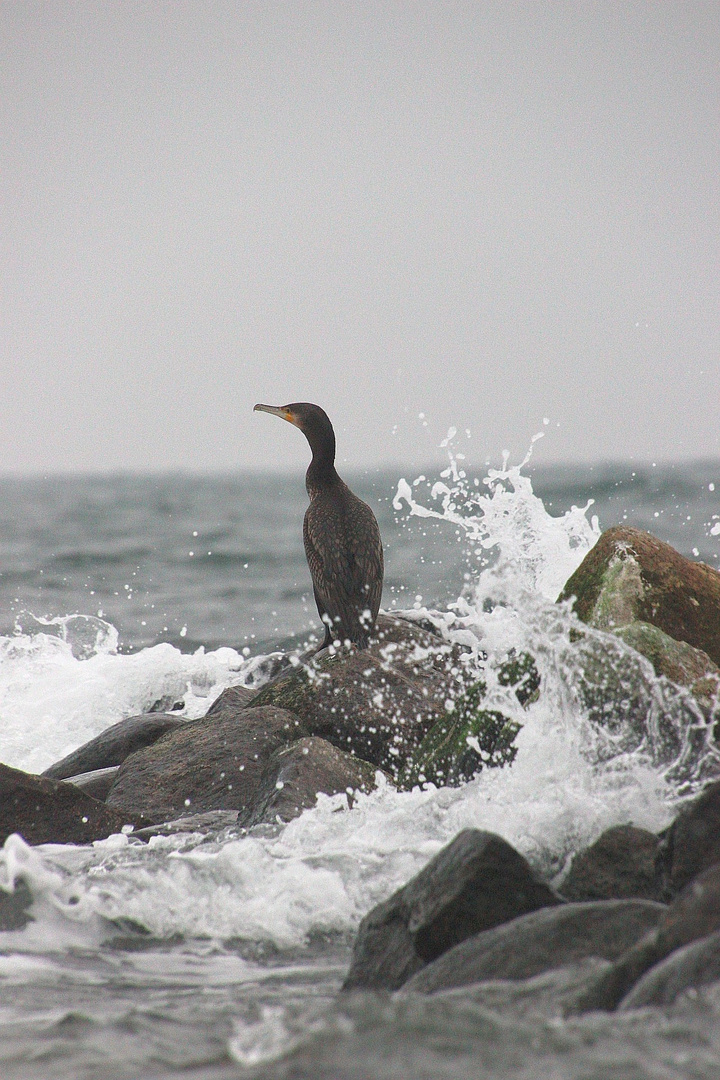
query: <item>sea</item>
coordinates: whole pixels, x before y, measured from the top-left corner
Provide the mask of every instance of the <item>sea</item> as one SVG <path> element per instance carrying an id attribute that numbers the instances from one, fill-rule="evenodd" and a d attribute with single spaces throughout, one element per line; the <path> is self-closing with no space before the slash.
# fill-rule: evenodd
<path id="1" fill-rule="evenodd" d="M 0 1076 L 5 1080 L 222 1080 L 226 1078 L 594 1080 L 716 1079 L 720 1074 L 720 984 L 713 984 L 667 1007 L 565 1018 L 557 1001 L 587 971 L 564 969 L 523 983 L 495 983 L 428 997 L 381 994 L 339 995 L 357 925 L 366 912 L 406 882 L 464 827 L 498 831 L 546 878 L 559 886 L 574 854 L 612 825 L 629 822 L 658 831 L 718 768 L 710 742 L 687 735 L 694 722 L 685 698 L 635 655 L 622 669 L 647 700 L 647 725 L 639 735 L 620 708 L 609 733 L 588 717 L 576 688 L 583 664 L 569 605 L 555 603 L 563 585 L 605 528 L 620 522 L 650 531 L 689 557 L 720 564 L 720 461 L 552 466 L 506 460 L 471 466 L 450 433 L 439 465 L 351 474 L 344 478 L 376 511 L 385 547 L 384 609 L 434 621 L 442 635 L 465 646 L 488 683 L 490 696 L 522 724 L 512 765 L 485 770 L 460 788 L 424 787 L 400 794 L 387 781 L 349 806 L 345 795 L 325 796 L 290 824 L 136 839 L 124 832 L 87 846 L 27 844 L 11 835 L 0 852 L 0 890 L 22 879 L 32 893 L 32 922 L 0 934 Z M 302 470 L 292 474 L 110 474 L 0 478 L 0 762 L 37 773 L 119 720 L 158 707 L 198 718 L 228 685 L 261 686 L 270 654 L 304 650 L 320 633 L 300 531 L 306 498 Z M 533 653 L 542 678 L 539 698 L 525 709 L 491 675 L 512 648 Z M 656 733 L 664 724 L 677 734 L 672 750 Z"/>

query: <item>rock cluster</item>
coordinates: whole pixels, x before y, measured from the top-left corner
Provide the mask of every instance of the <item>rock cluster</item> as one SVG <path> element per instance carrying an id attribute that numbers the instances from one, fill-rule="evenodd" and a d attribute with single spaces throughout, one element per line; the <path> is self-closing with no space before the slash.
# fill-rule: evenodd
<path id="1" fill-rule="evenodd" d="M 305 663 L 280 658 L 261 690 L 237 686 L 224 691 L 202 718 L 190 721 L 156 711 L 121 721 L 37 777 L 0 765 L 0 842 L 17 831 L 30 843 L 86 843 L 130 826 L 140 838 L 189 829 L 249 828 L 287 822 L 315 804 L 318 794 L 344 795 L 349 806 L 358 792 L 371 792 L 381 774 L 402 790 L 424 783 L 463 784 L 483 768 L 510 765 L 523 713 L 540 691 L 540 676 L 532 655 L 511 653 L 495 673 L 497 683 L 515 693 L 508 715 L 488 705 L 486 686 L 463 649 L 407 618 L 383 615 L 369 649 L 324 650 Z M 596 966 L 569 1006 L 577 1012 L 671 1001 L 686 988 L 720 978 L 720 780 L 711 781 L 659 837 L 629 823 L 609 830 L 576 857 L 557 890 L 537 877 L 524 858 L 499 836 L 470 829 L 462 832 L 410 882 L 362 919 L 345 990 L 379 989 L 427 994 L 499 979 L 524 981 L 556 968 L 592 960 Z M 581 696 L 590 720 L 609 727 L 626 721 L 624 739 L 647 738 L 649 693 L 642 672 L 681 695 L 695 722 L 694 736 L 711 745 L 720 712 L 720 575 L 636 529 L 610 528 L 569 580 L 559 600 L 572 604 L 579 620 L 571 636 L 581 671 Z M 14 894 L 0 894 L 0 927 L 20 924 L 27 898 L 19 881 Z M 660 757 L 681 754 L 682 735 L 660 715 L 654 736 Z"/>

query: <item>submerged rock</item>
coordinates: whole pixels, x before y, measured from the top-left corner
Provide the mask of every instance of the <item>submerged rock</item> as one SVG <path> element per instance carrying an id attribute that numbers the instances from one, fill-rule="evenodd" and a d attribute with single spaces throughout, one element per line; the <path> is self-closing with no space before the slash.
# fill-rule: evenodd
<path id="1" fill-rule="evenodd" d="M 582 621 L 599 629 L 612 631 L 638 621 L 651 624 L 671 637 L 704 651 L 714 664 L 720 664 L 720 573 L 707 565 L 687 559 L 666 544 L 646 532 L 626 526 L 614 526 L 606 531 L 567 582 L 559 599 L 574 598 L 574 609 Z"/>
<path id="2" fill-rule="evenodd" d="M 0 845 L 11 835 L 18 832 L 28 844 L 56 843 L 61 844 L 87 844 L 120 832 L 124 826 L 130 824 L 140 827 L 151 825 L 153 820 L 139 814 L 111 809 L 72 785 L 23 772 L 0 764 Z"/>
<path id="3" fill-rule="evenodd" d="M 662 900 L 662 889 L 656 875 L 655 861 L 660 841 L 655 834 L 631 825 L 622 825 L 606 830 L 595 843 L 574 857 L 570 870 L 560 889 L 563 896 L 570 901 L 583 901 L 635 898 Z"/>
<path id="4" fill-rule="evenodd" d="M 59 780 L 98 770 L 120 765 L 128 755 L 139 749 L 150 745 L 167 732 L 181 726 L 186 722 L 175 715 L 153 712 L 127 718 L 109 727 L 94 738 L 45 770 L 42 775 L 49 778 Z"/>
<path id="5" fill-rule="evenodd" d="M 611 969 L 601 975 L 578 1001 L 573 1012 L 584 1012 L 595 1010 L 612 1011 L 645 973 L 676 950 L 720 930 L 720 863 L 706 871 L 688 885 L 663 915 L 654 931 L 650 932 L 624 953 Z"/>
<path id="6" fill-rule="evenodd" d="M 350 968 L 343 989 L 398 989 L 418 970 L 466 938 L 538 908 L 558 904 L 560 900 L 550 887 L 538 880 L 525 859 L 503 839 L 494 834 L 466 828 L 439 853 L 415 878 L 364 917 L 359 927 Z"/>
<path id="7" fill-rule="evenodd" d="M 461 690 L 457 650 L 437 637 L 405 620 L 388 616 L 379 616 L 376 639 L 366 650 L 342 649 L 332 653 L 325 650 L 306 664 L 298 666 L 261 690 L 251 703 L 253 707 L 270 705 L 291 711 L 299 718 L 309 734 L 326 740 L 335 746 L 396 776 L 405 762 L 433 724 L 446 715 L 444 701 Z"/>
<path id="8" fill-rule="evenodd" d="M 703 986 L 720 980 L 720 932 L 716 932 L 677 950 L 650 969 L 621 1001 L 619 1010 L 623 1011 L 650 1005 L 662 1006 L 673 1004 L 677 997 L 689 990 L 696 990 Z"/>
<path id="9" fill-rule="evenodd" d="M 658 854 L 658 863 L 664 895 L 670 899 L 702 872 L 720 861 L 720 780 L 708 785 L 699 796 L 683 807 L 664 835 Z"/>
<path id="10" fill-rule="evenodd" d="M 326 741 L 316 737 L 307 737 L 273 752 L 266 763 L 252 805 L 240 815 L 239 824 L 247 828 L 263 822 L 273 823 L 278 819 L 286 822 L 300 815 L 304 809 L 312 807 L 316 804 L 318 792 L 331 795 L 346 791 L 351 799 L 354 791 L 369 792 L 376 787 L 376 767 L 345 753 Z"/>
<path id="11" fill-rule="evenodd" d="M 32 892 L 25 878 L 20 877 L 15 880 L 13 889 L 7 889 L 0 884 L 0 932 L 4 932 L 22 930 L 33 918 L 29 910 L 33 902 Z"/>
<path id="12" fill-rule="evenodd" d="M 666 908 L 662 904 L 641 900 L 613 900 L 584 903 L 576 903 L 538 910 L 466 939 L 414 975 L 403 988 L 408 992 L 431 993 L 487 980 L 524 980 L 545 971 L 592 957 L 614 961 L 630 946 L 656 926 Z"/>
<path id="13" fill-rule="evenodd" d="M 264 767 L 271 754 L 281 746 L 307 734 L 299 719 L 287 711 L 272 707 L 234 708 L 227 703 L 206 717 L 184 723 L 149 746 L 125 758 L 105 803 L 125 813 L 145 812 L 156 821 L 166 821 L 189 813 L 216 810 L 242 810 L 252 805 Z"/>

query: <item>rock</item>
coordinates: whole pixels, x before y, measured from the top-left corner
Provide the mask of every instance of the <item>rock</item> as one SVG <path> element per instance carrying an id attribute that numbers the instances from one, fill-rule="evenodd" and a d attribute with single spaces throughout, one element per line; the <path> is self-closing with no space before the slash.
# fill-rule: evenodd
<path id="1" fill-rule="evenodd" d="M 678 996 L 690 989 L 697 989 L 704 985 L 720 980 L 720 932 L 716 932 L 671 953 L 667 958 L 650 969 L 621 1001 L 618 1011 L 622 1011 L 651 1005 L 662 1006 L 672 1004 Z"/>
<path id="2" fill-rule="evenodd" d="M 4 932 L 22 930 L 33 918 L 29 910 L 33 902 L 32 892 L 26 881 L 22 876 L 15 880 L 13 890 L 8 890 L 0 884 L 0 932 Z"/>
<path id="3" fill-rule="evenodd" d="M 655 764 L 669 765 L 678 761 L 684 748 L 689 729 L 700 720 L 697 708 L 687 694 L 668 684 L 660 685 L 648 661 L 613 635 L 587 633 L 572 643 L 566 655 L 566 679 L 575 692 L 589 720 L 611 736 L 608 746 L 609 756 L 641 750 L 649 755 Z M 687 769 L 691 774 L 694 764 L 688 757 Z M 707 734 L 703 726 L 703 740 Z"/>
<path id="4" fill-rule="evenodd" d="M 49 778 L 59 780 L 97 770 L 120 765 L 128 755 L 139 749 L 150 745 L 167 732 L 182 726 L 185 721 L 174 715 L 159 713 L 147 713 L 125 719 L 109 727 L 93 739 L 47 769 L 42 775 Z"/>
<path id="5" fill-rule="evenodd" d="M 230 709 L 237 711 L 246 708 L 252 700 L 257 694 L 257 690 L 253 688 L 238 685 L 226 688 L 212 704 L 208 710 L 206 716 L 216 715 L 219 712 L 224 712 Z M 285 670 L 283 666 L 280 670 Z"/>
<path id="6" fill-rule="evenodd" d="M 567 582 L 559 599 L 574 597 L 574 609 L 581 620 L 601 630 L 614 630 L 639 620 L 657 627 L 670 637 L 704 651 L 714 664 L 720 665 L 720 573 L 707 565 L 686 559 L 671 547 L 645 532 L 625 526 L 614 526 L 606 531 Z"/>
<path id="7" fill-rule="evenodd" d="M 69 777 L 63 780 L 64 783 L 70 783 L 79 788 L 92 797 L 100 801 L 104 801 L 119 771 L 120 765 L 101 769 Z"/>
<path id="8" fill-rule="evenodd" d="M 72 785 L 27 773 L 0 764 L 0 845 L 13 833 L 19 833 L 27 843 L 87 844 L 120 832 L 124 826 L 131 824 L 141 827 L 151 825 L 153 821 L 141 815 L 110 809 Z"/>
<path id="9" fill-rule="evenodd" d="M 238 810 L 220 810 L 188 815 L 163 823 L 135 830 L 132 835 L 145 840 L 149 839 L 153 836 L 166 836 L 181 833 L 197 833 L 205 836 L 222 832 L 226 829 L 234 827 L 237 823 L 238 817 Z"/>
<path id="10" fill-rule="evenodd" d="M 681 641 L 677 641 L 650 623 L 637 621 L 614 630 L 615 635 L 650 661 L 657 676 L 664 676 L 678 686 L 686 687 L 697 701 L 704 715 L 709 718 L 717 706 L 720 687 L 720 670 L 705 652 Z"/>
<path id="11" fill-rule="evenodd" d="M 325 740 L 315 737 L 308 737 L 276 750 L 267 761 L 252 805 L 239 817 L 239 824 L 248 828 L 263 822 L 273 823 L 278 819 L 288 821 L 300 815 L 304 809 L 314 807 L 319 792 L 329 795 L 346 792 L 350 795 L 357 790 L 368 792 L 375 788 L 376 767 L 341 751 Z"/>
<path id="12" fill-rule="evenodd" d="M 466 938 L 538 908 L 558 904 L 560 899 L 549 887 L 537 879 L 526 860 L 498 835 L 467 828 L 461 832 L 412 880 L 365 916 L 360 925 L 354 947 L 351 965 L 343 989 L 398 989 L 418 970 Z"/>
<path id="13" fill-rule="evenodd" d="M 621 825 L 606 830 L 594 844 L 574 857 L 569 873 L 560 887 L 561 894 L 570 901 L 583 901 L 636 898 L 662 900 L 662 889 L 656 877 L 655 860 L 660 841 L 655 834 L 631 825 Z"/>
<path id="14" fill-rule="evenodd" d="M 675 896 L 691 881 L 703 871 L 720 861 L 720 781 L 715 781 L 707 786 L 700 795 L 684 807 L 664 834 L 658 855 L 658 862 L 664 897 L 670 899 Z"/>
<path id="15" fill-rule="evenodd" d="M 417 784 L 431 782 L 437 785 L 458 785 L 471 779 L 484 767 L 496 767 L 511 763 L 517 752 L 514 741 L 521 726 L 498 711 L 481 708 L 486 688 L 484 683 L 479 682 L 455 699 L 453 711 L 447 713 L 434 724 L 399 775 L 398 782 L 401 788 L 410 789 Z"/>
<path id="16" fill-rule="evenodd" d="M 645 900 L 609 900 L 542 908 L 465 940 L 419 971 L 405 984 L 404 992 L 432 993 L 488 980 L 521 980 L 591 957 L 614 960 L 656 925 L 666 909 L 663 905 Z"/>
<path id="17" fill-rule="evenodd" d="M 458 692 L 458 651 L 437 637 L 405 620 L 384 615 L 378 618 L 377 638 L 366 650 L 342 649 L 334 653 L 325 650 L 307 663 L 297 667 L 260 691 L 251 702 L 251 706 L 272 705 L 293 712 L 302 722 L 308 733 L 326 740 L 335 746 L 384 770 L 394 777 L 433 724 L 446 715 L 444 700 Z"/>
<path id="18" fill-rule="evenodd" d="M 226 699 L 225 704 L 201 719 L 184 723 L 149 746 L 126 758 L 106 799 L 106 804 L 126 813 L 142 810 L 156 821 L 165 821 L 192 813 L 214 810 L 243 810 L 253 802 L 264 767 L 271 754 L 281 746 L 307 734 L 303 726 L 293 714 L 271 706 L 235 709 Z"/>
<path id="19" fill-rule="evenodd" d="M 633 946 L 581 996 L 573 1011 L 582 1012 L 593 1010 L 612 1011 L 645 973 L 671 953 L 696 940 L 714 933 L 720 929 L 720 863 L 703 873 L 686 887 L 661 918 L 656 929 L 650 932 Z"/>

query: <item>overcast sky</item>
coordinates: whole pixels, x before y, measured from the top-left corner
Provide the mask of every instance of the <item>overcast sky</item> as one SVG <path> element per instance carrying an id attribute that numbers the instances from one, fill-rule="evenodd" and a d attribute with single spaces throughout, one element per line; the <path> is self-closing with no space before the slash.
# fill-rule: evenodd
<path id="1" fill-rule="evenodd" d="M 0 425 L 0 471 L 305 468 L 308 452 L 300 433 L 251 406 L 309 400 L 324 405 L 336 427 L 340 460 L 361 466 L 441 460 L 438 445 L 450 425 L 471 431 L 470 458 L 497 462 L 504 447 L 520 457 L 548 418 L 537 461 L 662 460 L 720 457 L 720 3 L 676 2 L 346 0 L 115 0 L 88 2 L 6 0 L 0 5 L 3 235 Z"/>

